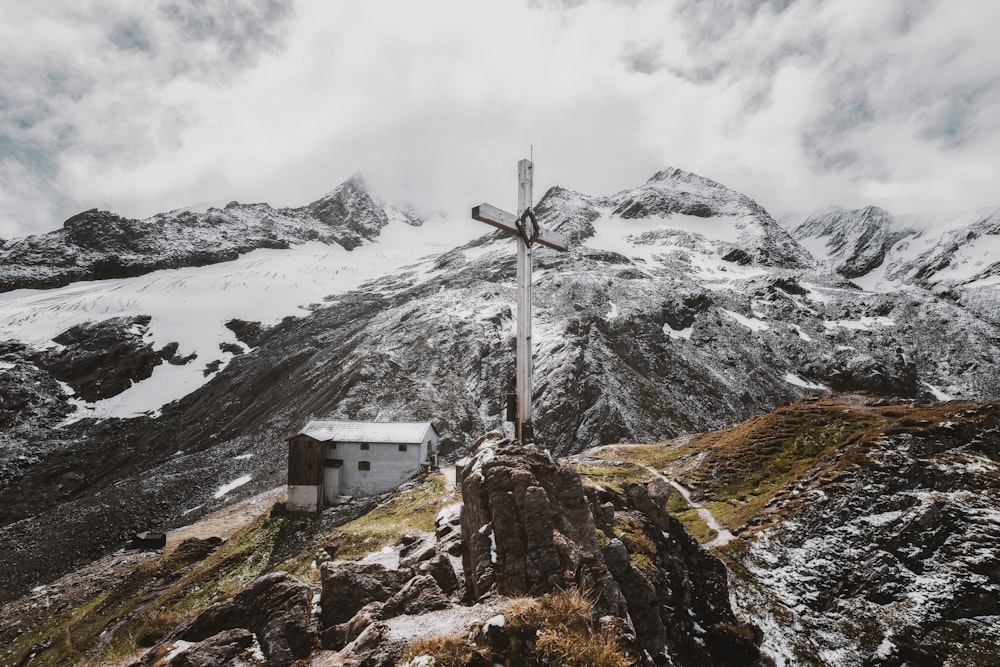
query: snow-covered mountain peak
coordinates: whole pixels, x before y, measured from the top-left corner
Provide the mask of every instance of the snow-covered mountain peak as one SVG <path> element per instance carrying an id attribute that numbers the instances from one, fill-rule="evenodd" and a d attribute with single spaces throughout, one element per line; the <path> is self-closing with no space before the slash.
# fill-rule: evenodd
<path id="1" fill-rule="evenodd" d="M 656 185 L 657 187 L 674 189 L 679 185 L 693 186 L 699 189 L 733 191 L 721 184 L 709 178 L 674 167 L 669 167 L 656 173 L 648 179 L 645 185 Z"/>
<path id="2" fill-rule="evenodd" d="M 833 270 L 849 278 L 863 276 L 882 264 L 890 248 L 900 239 L 914 232 L 907 229 L 899 229 L 890 213 L 876 206 L 867 206 L 861 209 L 847 210 L 835 207 L 815 213 L 792 230 L 791 235 L 805 246 L 816 259 L 827 262 Z"/>
<path id="3" fill-rule="evenodd" d="M 749 197 L 726 187 L 710 179 L 675 168 L 669 168 L 659 172 L 638 188 L 621 192 L 610 198 L 611 215 L 623 220 L 645 219 L 662 221 L 666 228 L 678 230 L 690 236 L 706 240 L 714 245 L 719 255 L 727 261 L 743 264 L 755 263 L 766 265 L 805 267 L 813 265 L 813 259 L 772 219 L 766 210 Z"/>

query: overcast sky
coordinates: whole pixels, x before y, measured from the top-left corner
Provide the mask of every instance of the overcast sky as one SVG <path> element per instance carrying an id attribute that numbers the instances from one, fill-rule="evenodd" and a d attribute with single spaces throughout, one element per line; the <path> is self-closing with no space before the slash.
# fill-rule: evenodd
<path id="1" fill-rule="evenodd" d="M 5 0 L 0 6 L 0 238 L 47 231 L 78 211 L 99 206 L 133 218 L 198 204 L 265 201 L 279 207 L 307 204 L 360 170 L 376 193 L 461 217 L 482 200 L 512 209 L 516 203 L 516 163 L 534 145 L 536 197 L 555 184 L 599 196 L 638 185 L 661 168 L 674 166 L 704 175 L 750 195 L 774 213 L 873 203 L 897 213 L 944 214 L 1000 204 L 1000 37 L 1000 2 L 993 0 L 585 0 L 559 2 L 543 0 L 165 0 Z"/>

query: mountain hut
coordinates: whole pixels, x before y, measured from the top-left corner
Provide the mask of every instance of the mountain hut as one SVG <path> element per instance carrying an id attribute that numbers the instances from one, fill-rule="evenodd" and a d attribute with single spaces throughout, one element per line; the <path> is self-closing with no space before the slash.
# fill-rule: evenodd
<path id="1" fill-rule="evenodd" d="M 345 496 L 369 496 L 392 490 L 421 470 L 437 467 L 439 435 L 431 422 L 365 422 L 314 420 L 308 422 L 303 429 L 288 439 L 288 483 L 286 508 L 291 511 L 316 512 L 326 506 L 337 504 Z"/>

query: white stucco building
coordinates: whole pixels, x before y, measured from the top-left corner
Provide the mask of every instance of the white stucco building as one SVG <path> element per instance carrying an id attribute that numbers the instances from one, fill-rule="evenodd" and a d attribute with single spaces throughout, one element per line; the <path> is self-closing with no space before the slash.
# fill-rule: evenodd
<path id="1" fill-rule="evenodd" d="M 307 423 L 303 429 L 289 439 L 288 488 L 287 510 L 313 512 L 338 502 L 340 497 L 373 495 L 394 489 L 422 469 L 437 467 L 439 434 L 430 422 L 362 422 L 315 420 Z"/>

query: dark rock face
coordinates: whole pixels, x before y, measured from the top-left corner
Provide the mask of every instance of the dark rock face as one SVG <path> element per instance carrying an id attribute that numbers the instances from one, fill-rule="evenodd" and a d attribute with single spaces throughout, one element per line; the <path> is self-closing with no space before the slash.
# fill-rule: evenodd
<path id="1" fill-rule="evenodd" d="M 468 547 L 463 559 L 468 593 L 472 599 L 478 599 L 493 590 L 503 595 L 539 595 L 572 587 L 592 592 L 596 596 L 595 605 L 602 615 L 624 616 L 624 600 L 605 563 L 597 544 L 593 518 L 584 496 L 578 473 L 569 468 L 558 466 L 548 454 L 533 448 L 523 448 L 501 437 L 493 438 L 489 435 L 480 440 L 479 450 L 465 470 L 463 484 L 462 532 Z"/>
<path id="2" fill-rule="evenodd" d="M 319 241 L 351 249 L 377 236 L 388 220 L 382 205 L 368 193 L 359 177 L 354 177 L 315 203 L 295 209 L 274 209 L 266 204 L 241 204 L 233 202 L 222 209 L 212 208 L 200 215 L 189 211 L 173 211 L 142 220 L 124 218 L 113 213 L 94 209 L 77 214 L 65 221 L 63 228 L 46 234 L 27 237 L 0 244 L 0 292 L 21 288 L 46 288 L 62 286 L 74 281 L 124 278 L 141 275 L 160 269 L 199 266 L 234 260 L 244 253 L 261 248 L 286 248 L 295 243 Z M 406 215 L 411 224 L 421 223 L 415 216 Z"/>
<path id="3" fill-rule="evenodd" d="M 824 471 L 824 462 L 778 493 L 764 521 L 775 525 L 755 535 L 734 573 L 749 571 L 757 585 L 774 596 L 766 605 L 748 588 L 734 584 L 745 613 L 782 619 L 777 627 L 795 626 L 807 632 L 786 632 L 785 641 L 801 655 L 815 659 L 822 649 L 843 645 L 845 663 L 879 667 L 944 664 L 995 665 L 998 629 L 994 619 L 1000 614 L 1000 517 L 996 512 L 1000 475 L 1000 405 L 953 402 L 925 408 L 894 407 L 899 421 L 879 429 L 879 436 L 835 456 L 844 463 L 834 474 Z M 897 626 L 882 625 L 886 619 L 906 619 Z"/>
<path id="4" fill-rule="evenodd" d="M 412 578 L 394 595 L 386 602 L 383 608 L 383 615 L 387 618 L 402 614 L 417 615 L 448 607 L 451 603 L 434 578 L 430 575 L 422 574 Z"/>
<path id="5" fill-rule="evenodd" d="M 325 626 L 331 626 L 349 621 L 360 609 L 373 602 L 386 602 L 398 592 L 413 576 L 412 570 L 390 570 L 378 563 L 340 562 L 331 562 L 321 565 L 322 596 L 321 601 L 322 612 L 319 620 Z"/>
<path id="6" fill-rule="evenodd" d="M 662 508 L 670 489 L 659 479 L 647 485 L 629 484 L 625 496 L 601 488 L 584 489 L 575 470 L 557 465 L 544 452 L 510 442 L 498 434 L 487 434 L 477 444 L 477 452 L 464 470 L 462 528 L 468 547 L 463 562 L 469 595 L 473 600 L 494 591 L 504 595 L 539 595 L 574 588 L 585 592 L 593 601 L 595 616 L 630 620 L 633 627 L 621 634 L 634 636 L 635 653 L 653 656 L 660 664 L 731 667 L 768 664 L 760 652 L 754 629 L 737 621 L 729 605 L 727 575 L 723 563 L 703 550 Z M 598 535 L 607 546 L 598 546 Z"/>
<path id="7" fill-rule="evenodd" d="M 82 400 L 91 402 L 117 395 L 133 384 L 151 376 L 155 366 L 163 363 L 164 357 L 144 340 L 150 320 L 148 316 L 114 318 L 73 327 L 58 335 L 53 341 L 62 346 L 59 350 L 40 352 L 35 358 L 39 366 L 49 371 L 55 378 L 68 384 Z"/>
<path id="8" fill-rule="evenodd" d="M 277 572 L 260 577 L 251 586 L 230 599 L 212 606 L 189 623 L 181 627 L 168 639 L 161 643 L 171 643 L 179 639 L 201 643 L 225 630 L 244 629 L 255 634 L 270 665 L 274 667 L 289 667 L 295 660 L 307 657 L 318 644 L 318 635 L 311 613 L 313 588 L 285 572 Z"/>
<path id="9" fill-rule="evenodd" d="M 167 667 L 242 667 L 252 665 L 253 658 L 249 655 L 253 642 L 253 633 L 243 629 L 225 630 L 190 647 L 166 663 Z"/>
<path id="10" fill-rule="evenodd" d="M 832 267 L 835 271 L 848 278 L 863 276 L 882 264 L 891 246 L 902 237 L 912 234 L 911 230 L 894 230 L 892 224 L 892 216 L 886 211 L 876 206 L 869 206 L 862 209 L 852 210 L 835 209 L 810 216 L 792 232 L 793 237 L 800 240 L 809 238 L 826 239 L 826 247 Z"/>
<path id="11" fill-rule="evenodd" d="M 307 209 L 319 220 L 327 224 L 334 225 L 343 230 L 339 236 L 338 242 L 349 250 L 360 245 L 363 241 L 375 238 L 388 221 L 385 211 L 371 197 L 367 192 L 363 181 L 358 174 L 321 199 L 308 205 Z"/>
<path id="12" fill-rule="evenodd" d="M 752 629 L 738 622 L 730 606 L 726 570 L 722 562 L 701 548 L 679 523 L 662 509 L 671 489 L 661 480 L 656 479 L 648 484 L 628 484 L 624 496 L 602 489 L 588 488 L 587 493 L 599 529 L 609 541 L 603 552 L 611 572 L 620 585 L 641 647 L 655 655 L 663 650 L 677 665 L 755 665 L 762 658 Z"/>

